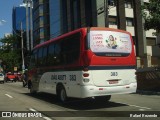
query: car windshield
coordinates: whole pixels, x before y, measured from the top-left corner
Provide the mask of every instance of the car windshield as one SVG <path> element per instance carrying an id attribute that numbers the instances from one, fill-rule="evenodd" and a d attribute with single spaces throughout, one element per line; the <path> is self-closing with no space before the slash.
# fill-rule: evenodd
<path id="1" fill-rule="evenodd" d="M 6 75 L 15 75 L 13 73 L 9 73 Z"/>
<path id="2" fill-rule="evenodd" d="M 1 74 L 0 72 L 0 76 L 3 76 L 2 72 Z"/>

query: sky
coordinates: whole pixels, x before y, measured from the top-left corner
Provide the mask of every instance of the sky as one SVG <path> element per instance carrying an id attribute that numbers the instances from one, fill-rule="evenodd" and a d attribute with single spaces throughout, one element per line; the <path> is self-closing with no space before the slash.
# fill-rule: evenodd
<path id="1" fill-rule="evenodd" d="M 23 3 L 23 0 L 0 0 L 0 38 L 3 38 L 5 33 L 12 33 L 12 8 L 15 6 L 16 7 Z"/>

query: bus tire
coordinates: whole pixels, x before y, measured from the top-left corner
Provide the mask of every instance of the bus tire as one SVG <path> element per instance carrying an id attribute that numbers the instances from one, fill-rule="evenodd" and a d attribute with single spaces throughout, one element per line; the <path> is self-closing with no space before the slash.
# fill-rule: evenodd
<path id="1" fill-rule="evenodd" d="M 111 99 L 111 95 L 106 95 L 108 96 L 99 96 L 95 97 L 95 100 L 98 102 L 107 102 Z"/>
<path id="2" fill-rule="evenodd" d="M 57 93 L 59 100 L 63 103 L 67 101 L 67 96 L 65 88 L 61 85 L 57 87 L 59 88 L 56 89 L 58 89 Z"/>

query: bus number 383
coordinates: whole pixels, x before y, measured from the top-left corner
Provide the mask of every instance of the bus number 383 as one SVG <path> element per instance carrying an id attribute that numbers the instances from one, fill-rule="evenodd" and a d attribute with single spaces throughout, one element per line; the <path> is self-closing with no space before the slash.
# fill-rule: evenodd
<path id="1" fill-rule="evenodd" d="M 70 75 L 70 81 L 76 81 L 76 75 Z"/>
<path id="2" fill-rule="evenodd" d="M 111 72 L 111 76 L 118 76 L 118 72 Z"/>

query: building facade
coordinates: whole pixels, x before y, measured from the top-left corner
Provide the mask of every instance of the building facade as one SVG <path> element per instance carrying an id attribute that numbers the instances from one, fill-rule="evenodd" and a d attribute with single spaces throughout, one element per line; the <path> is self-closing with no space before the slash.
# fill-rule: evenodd
<path id="1" fill-rule="evenodd" d="M 50 27 L 49 22 L 50 24 L 49 19 L 49 0 L 33 0 L 33 41 L 34 39 L 33 43 L 33 47 L 34 46 L 47 40 L 50 38 Z"/>
<path id="2" fill-rule="evenodd" d="M 49 39 L 56 37 L 60 35 L 79 28 L 84 27 L 105 27 L 116 28 L 124 30 L 130 32 L 133 38 L 135 45 L 137 60 L 137 67 L 149 66 L 147 67 L 159 65 L 160 53 L 155 52 L 160 49 L 156 45 L 156 37 L 151 34 L 155 31 L 154 30 L 144 31 L 143 25 L 144 21 L 141 15 L 141 4 L 149 4 L 149 0 L 49 0 L 33 0 L 34 2 L 34 40 L 39 42 L 34 42 L 37 44 Z M 45 1 L 47 6 L 49 2 L 49 11 L 46 10 L 45 15 L 39 11 L 43 8 L 42 12 L 44 12 L 45 8 L 41 6 Z M 48 28 L 45 33 L 45 27 Z M 43 17 L 40 16 L 43 15 Z M 107 20 L 106 18 L 107 15 Z M 50 25 L 50 30 L 49 28 Z"/>
<path id="3" fill-rule="evenodd" d="M 21 29 L 25 30 L 26 28 L 26 10 L 24 6 L 20 6 L 22 7 L 13 7 L 12 12 L 12 24 L 13 32 L 17 30 L 19 30 L 20 32 L 21 28 L 21 22 L 23 26 L 23 28 Z"/>
<path id="4" fill-rule="evenodd" d="M 158 55 L 156 51 L 160 49 L 159 48 L 156 44 L 156 36 L 153 36 L 152 32 L 156 32 L 154 30 L 144 31 L 144 20 L 141 15 L 141 5 L 144 4 L 149 4 L 149 0 L 86 0 L 67 0 L 67 7 L 68 31 L 70 31 L 80 27 L 88 26 L 108 27 L 121 29 L 130 32 L 133 38 L 135 45 L 137 60 L 137 66 L 140 67 L 148 67 L 160 65 L 159 61 L 160 53 Z M 107 26 L 106 21 L 106 19 L 109 25 Z M 107 20 L 106 18 L 107 15 Z"/>
<path id="5" fill-rule="evenodd" d="M 13 7 L 12 12 L 12 29 L 13 35 L 15 35 L 21 39 L 20 37 L 21 35 L 21 30 L 23 30 L 24 46 L 25 44 L 24 48 L 27 48 L 26 35 L 26 8 L 24 6 L 21 6 L 17 7 Z M 21 41 L 20 41 L 15 45 L 14 46 L 15 48 L 19 48 L 17 47 L 21 46 Z"/>

